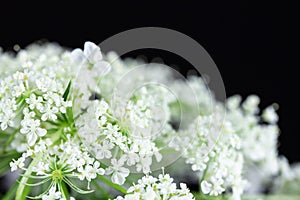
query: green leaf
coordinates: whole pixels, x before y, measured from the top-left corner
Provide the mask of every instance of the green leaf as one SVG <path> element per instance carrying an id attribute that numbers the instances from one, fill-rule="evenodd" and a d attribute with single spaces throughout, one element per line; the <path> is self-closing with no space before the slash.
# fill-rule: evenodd
<path id="1" fill-rule="evenodd" d="M 12 151 L 6 151 L 6 152 L 1 154 L 0 157 L 1 161 L 3 158 L 9 157 L 14 158 L 18 158 L 21 154 L 15 150 L 10 150 Z"/>
<path id="2" fill-rule="evenodd" d="M 67 100 L 69 95 L 72 82 L 71 80 L 70 80 L 66 89 L 63 95 L 64 102 L 65 101 Z"/>
<path id="3" fill-rule="evenodd" d="M 2 176 L 7 170 L 8 172 L 9 166 L 9 164 L 12 159 L 8 158 L 4 158 L 6 159 L 1 159 L 0 166 L 0 176 Z"/>
<path id="4" fill-rule="evenodd" d="M 67 117 L 69 121 L 69 122 L 73 122 L 74 120 L 73 111 L 72 107 L 67 107 L 66 112 Z"/>

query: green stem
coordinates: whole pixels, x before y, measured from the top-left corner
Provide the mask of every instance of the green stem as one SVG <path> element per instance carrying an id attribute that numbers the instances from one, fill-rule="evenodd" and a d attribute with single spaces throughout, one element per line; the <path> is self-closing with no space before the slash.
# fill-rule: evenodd
<path id="1" fill-rule="evenodd" d="M 110 199 L 110 197 L 106 190 L 99 186 L 97 182 L 94 180 L 92 180 L 92 183 L 95 188 L 100 191 L 104 198 L 106 199 Z"/>
<path id="2" fill-rule="evenodd" d="M 25 184 L 27 183 L 29 178 L 28 176 L 30 176 L 32 172 L 33 167 L 37 165 L 39 161 L 39 157 L 37 157 L 33 159 L 24 174 L 24 175 L 21 180 L 19 185 L 17 189 L 16 196 L 16 200 L 22 200 L 26 199 L 26 197 L 30 190 L 27 190 L 26 187 L 29 187 Z"/>
<path id="3" fill-rule="evenodd" d="M 106 184 L 115 189 L 124 194 L 127 194 L 127 190 L 121 186 L 116 184 L 115 184 L 105 177 L 101 175 L 98 175 L 98 178 Z"/>
<path id="4" fill-rule="evenodd" d="M 65 183 L 62 181 L 59 183 L 59 187 L 61 192 L 64 199 L 69 200 L 70 198 L 70 196 L 67 188 Z"/>

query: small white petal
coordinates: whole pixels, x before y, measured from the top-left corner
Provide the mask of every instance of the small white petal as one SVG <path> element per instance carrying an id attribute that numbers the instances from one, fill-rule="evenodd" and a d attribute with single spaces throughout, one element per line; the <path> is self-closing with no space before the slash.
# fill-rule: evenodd
<path id="1" fill-rule="evenodd" d="M 96 63 L 102 61 L 103 57 L 102 58 L 102 54 L 100 50 L 100 48 L 97 52 L 96 50 L 92 56 L 92 58 L 91 58 L 93 63 Z"/>
<path id="2" fill-rule="evenodd" d="M 208 181 L 202 181 L 201 184 L 201 189 L 203 193 L 203 194 L 207 194 L 210 193 L 210 192 L 212 188 L 212 184 L 207 182 Z"/>
<path id="3" fill-rule="evenodd" d="M 48 117 L 47 116 L 46 114 L 43 114 L 41 118 L 43 120 L 41 121 L 46 121 Z"/>
<path id="4" fill-rule="evenodd" d="M 98 62 L 94 64 L 94 68 L 97 74 L 97 75 L 102 76 L 103 76 L 109 73 L 111 69 L 111 67 L 109 63 L 104 61 L 99 61 L 101 62 Z"/>
<path id="5" fill-rule="evenodd" d="M 21 134 L 25 134 L 29 132 L 30 131 L 26 128 L 21 128 L 20 131 Z"/>
<path id="6" fill-rule="evenodd" d="M 74 63 L 78 64 L 82 64 L 86 59 L 82 50 L 78 48 L 78 49 L 73 50 L 71 53 L 71 58 L 74 62 Z"/>
<path id="7" fill-rule="evenodd" d="M 28 145 L 31 146 L 33 146 L 35 143 L 37 139 L 37 135 L 34 133 L 31 132 L 27 134 Z"/>
<path id="8" fill-rule="evenodd" d="M 46 135 L 47 131 L 45 129 L 39 128 L 37 130 L 37 135 L 41 137 Z"/>
<path id="9" fill-rule="evenodd" d="M 103 175 L 105 174 L 105 170 L 103 168 L 99 168 L 97 171 L 98 174 Z"/>
<path id="10" fill-rule="evenodd" d="M 1 123 L 1 130 L 3 131 L 8 127 L 7 123 Z"/>
<path id="11" fill-rule="evenodd" d="M 112 177 L 111 178 L 112 182 L 118 184 L 119 185 L 123 185 L 125 181 L 125 177 L 120 173 L 113 173 Z"/>
<path id="12" fill-rule="evenodd" d="M 93 61 L 93 60 L 95 57 L 96 54 L 96 58 L 102 60 L 102 56 L 100 51 L 100 47 L 93 43 L 88 41 L 89 42 L 85 42 L 84 46 L 84 50 L 83 52 L 86 57 L 89 61 Z"/>

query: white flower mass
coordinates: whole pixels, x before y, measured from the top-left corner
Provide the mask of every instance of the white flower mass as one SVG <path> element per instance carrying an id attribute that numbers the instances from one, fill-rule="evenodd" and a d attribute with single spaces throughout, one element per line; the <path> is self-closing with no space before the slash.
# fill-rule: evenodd
<path id="1" fill-rule="evenodd" d="M 251 169 L 259 169 L 262 174 L 260 183 L 266 182 L 276 175 L 283 174 L 277 181 L 281 187 L 283 182 L 300 179 L 290 168 L 288 162 L 278 157 L 277 144 L 279 129 L 277 125 L 278 117 L 276 113 L 277 105 L 273 104 L 261 112 L 258 106 L 259 98 L 251 94 L 244 102 L 239 95 L 228 98 L 226 103 L 218 102 L 201 77 L 189 77 L 185 80 L 177 79 L 170 69 L 151 63 L 136 70 L 136 66 L 145 65 L 141 60 L 121 60 L 113 51 L 103 55 L 98 46 L 91 42 L 86 42 L 83 49 L 67 50 L 55 44 L 33 44 L 15 54 L 0 52 L 0 137 L 8 140 L 1 147 L 5 155 L 13 152 L 18 156 L 12 158 L 9 164 L 11 171 L 23 170 L 16 191 L 16 199 L 24 199 L 27 195 L 23 185 L 39 189 L 39 193 L 33 192 L 31 197 L 37 199 L 85 199 L 82 195 L 98 194 L 98 199 L 116 198 L 118 200 L 188 200 L 196 199 L 184 183 L 176 184 L 169 174 L 162 173 L 156 177 L 152 176 L 154 164 L 162 163 L 160 168 L 165 167 L 163 163 L 169 158 L 169 152 L 180 154 L 187 164 L 180 167 L 196 173 L 199 181 L 199 194 L 206 196 L 227 196 L 235 200 L 239 200 L 244 193 L 258 186 L 253 183 Z M 124 196 L 110 195 L 96 188 L 98 183 L 104 191 L 102 183 L 122 193 Z M 140 173 L 143 177 L 138 179 L 135 173 Z M 195 98 L 189 92 L 194 91 Z M 167 88 L 156 83 L 163 83 Z"/>

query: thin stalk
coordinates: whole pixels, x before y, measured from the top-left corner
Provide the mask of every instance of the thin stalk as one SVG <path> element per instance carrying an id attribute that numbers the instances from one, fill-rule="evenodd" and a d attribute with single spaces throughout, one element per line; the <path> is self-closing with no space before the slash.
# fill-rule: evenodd
<path id="1" fill-rule="evenodd" d="M 124 194 L 127 194 L 127 190 L 121 186 L 114 183 L 105 177 L 101 175 L 98 175 L 98 178 L 106 184 L 120 192 Z"/>
<path id="2" fill-rule="evenodd" d="M 24 200 L 26 197 L 29 190 L 26 190 L 27 185 L 26 185 L 29 179 L 27 176 L 30 176 L 32 172 L 33 167 L 37 165 L 39 161 L 39 157 L 35 157 L 31 162 L 24 174 L 25 176 L 22 177 L 16 193 L 16 200 Z"/>

